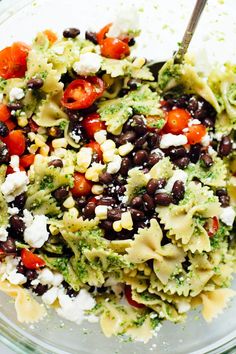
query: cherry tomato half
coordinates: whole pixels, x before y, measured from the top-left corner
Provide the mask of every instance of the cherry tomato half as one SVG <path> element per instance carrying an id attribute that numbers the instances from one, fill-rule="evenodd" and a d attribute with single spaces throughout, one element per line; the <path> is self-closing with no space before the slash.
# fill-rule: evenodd
<path id="1" fill-rule="evenodd" d="M 20 42 L 14 42 L 11 47 L 7 47 L 0 51 L 0 76 L 4 78 L 5 79 L 16 78 L 20 78 L 24 76 L 27 68 L 27 59 L 29 50 L 29 46 L 24 43 Z"/>
<path id="2" fill-rule="evenodd" d="M 165 131 L 169 133 L 176 134 L 181 134 L 183 129 L 187 127 L 188 126 L 188 122 L 191 117 L 191 115 L 185 110 L 180 108 L 176 108 L 168 112 L 166 118 L 167 118 L 167 122 L 165 126 Z"/>
<path id="3" fill-rule="evenodd" d="M 7 126 L 10 132 L 11 131 L 16 127 L 16 124 L 13 120 L 9 119 L 6 121 L 5 122 L 5 123 Z"/>
<path id="4" fill-rule="evenodd" d="M 105 89 L 105 85 L 103 80 L 96 76 L 90 76 L 85 79 L 93 85 L 93 91 L 94 91 L 96 95 L 96 99 L 100 98 L 102 95 Z"/>
<path id="5" fill-rule="evenodd" d="M 205 225 L 206 230 L 207 230 L 209 237 L 213 237 L 218 230 L 219 228 L 219 221 L 217 217 L 215 215 L 213 218 L 209 219 L 207 223 Z"/>
<path id="6" fill-rule="evenodd" d="M 26 146 L 26 140 L 24 134 L 19 130 L 12 130 L 6 138 L 2 138 L 2 139 L 7 146 L 9 151 L 9 154 L 12 155 L 17 155 L 19 156 L 23 154 L 25 150 Z"/>
<path id="7" fill-rule="evenodd" d="M 96 154 L 97 156 L 99 161 L 101 161 L 103 157 L 103 154 L 100 146 L 96 141 L 92 141 L 85 146 L 88 147 L 92 148 L 92 149 L 95 155 Z"/>
<path id="8" fill-rule="evenodd" d="M 98 113 L 92 113 L 83 119 L 82 124 L 82 125 L 85 130 L 88 137 L 88 138 L 93 139 L 95 133 L 101 130 L 105 130 L 106 128 L 105 123 L 101 121 L 100 116 Z"/>
<path id="9" fill-rule="evenodd" d="M 201 124 L 197 124 L 199 125 L 193 125 L 189 127 L 189 131 L 186 133 L 185 134 L 188 140 L 188 143 L 192 145 L 196 144 L 201 142 L 202 138 L 206 135 L 207 131 L 205 126 Z"/>
<path id="10" fill-rule="evenodd" d="M 139 308 L 143 308 L 146 306 L 143 304 L 141 304 L 132 299 L 132 291 L 130 286 L 126 285 L 125 288 L 124 293 L 125 291 L 125 296 L 129 304 L 134 307 Z"/>
<path id="11" fill-rule="evenodd" d="M 130 53 L 130 49 L 128 45 L 128 44 L 117 38 L 109 37 L 108 37 L 102 41 L 101 46 L 101 52 L 102 56 L 109 58 L 116 59 L 121 59 L 129 55 Z"/>
<path id="12" fill-rule="evenodd" d="M 106 35 L 110 28 L 112 24 L 113 23 L 110 23 L 108 24 L 101 29 L 97 34 L 97 40 L 98 44 L 101 44 L 105 38 Z"/>
<path id="13" fill-rule="evenodd" d="M 41 258 L 33 253 L 27 249 L 23 248 L 21 252 L 21 259 L 24 266 L 29 269 L 37 269 L 41 267 L 45 266 L 45 261 Z"/>
<path id="14" fill-rule="evenodd" d="M 91 181 L 88 181 L 85 177 L 85 175 L 77 172 L 74 175 L 74 185 L 72 189 L 71 190 L 72 194 L 76 197 L 85 196 L 89 194 L 90 194 L 91 190 L 93 185 Z"/>
<path id="15" fill-rule="evenodd" d="M 15 172 L 11 166 L 9 165 L 7 166 L 6 175 L 7 175 L 11 174 Z M 25 171 L 24 167 L 20 165 L 19 168 L 20 171 Z"/>
<path id="16" fill-rule="evenodd" d="M 23 155 L 20 159 L 20 165 L 25 168 L 27 168 L 31 166 L 34 162 L 35 156 L 34 154 L 25 154 L 27 155 Z"/>
<path id="17" fill-rule="evenodd" d="M 5 122 L 9 119 L 11 115 L 10 111 L 5 104 L 0 104 L 0 121 Z"/>

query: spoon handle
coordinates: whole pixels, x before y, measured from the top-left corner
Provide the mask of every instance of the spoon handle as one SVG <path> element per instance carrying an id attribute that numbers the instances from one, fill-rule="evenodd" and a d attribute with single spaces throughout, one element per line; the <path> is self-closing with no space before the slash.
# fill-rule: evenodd
<path id="1" fill-rule="evenodd" d="M 191 40 L 194 33 L 199 20 L 203 10 L 207 2 L 207 0 L 197 0 L 191 17 L 184 35 L 178 50 L 174 57 L 174 62 L 177 63 L 181 63 L 183 59 L 183 58 L 187 51 Z"/>

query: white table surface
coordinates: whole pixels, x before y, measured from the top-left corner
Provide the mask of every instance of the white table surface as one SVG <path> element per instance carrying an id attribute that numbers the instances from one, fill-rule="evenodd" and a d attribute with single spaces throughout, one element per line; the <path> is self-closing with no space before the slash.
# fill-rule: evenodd
<path id="1" fill-rule="evenodd" d="M 0 353 L 3 354 L 13 354 L 16 352 L 14 352 L 4 345 L 0 343 Z"/>

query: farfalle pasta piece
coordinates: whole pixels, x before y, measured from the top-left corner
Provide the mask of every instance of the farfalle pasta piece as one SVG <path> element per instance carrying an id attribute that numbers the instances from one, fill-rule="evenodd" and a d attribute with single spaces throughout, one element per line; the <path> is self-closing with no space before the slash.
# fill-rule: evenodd
<path id="1" fill-rule="evenodd" d="M 173 165 L 168 157 L 165 157 L 162 159 L 153 166 L 150 171 L 149 174 L 151 177 L 156 179 L 163 178 L 169 179 L 173 174 Z"/>
<path id="2" fill-rule="evenodd" d="M 4 197 L 3 196 L 2 192 L 0 190 L 0 227 L 6 227 L 8 224 L 8 206 L 6 201 Z M 5 179 L 6 172 L 6 168 L 7 169 L 5 165 L 1 165 L 3 166 L 0 166 L 0 185 L 2 184 Z"/>
<path id="3" fill-rule="evenodd" d="M 41 190 L 27 198 L 25 206 L 28 210 L 32 211 L 34 215 L 48 215 L 48 213 L 51 217 L 60 214 L 60 209 L 57 204 L 55 199 L 49 194 L 45 190 Z"/>
<path id="4" fill-rule="evenodd" d="M 128 199 L 128 201 L 132 200 L 133 197 L 141 193 L 142 193 L 142 191 L 146 186 L 150 177 L 143 173 L 144 172 L 137 168 L 133 168 L 129 171 L 128 175 L 126 187 L 125 195 Z"/>
<path id="5" fill-rule="evenodd" d="M 46 311 L 44 305 L 40 304 L 34 299 L 32 297 L 28 291 L 17 285 L 12 284 L 7 281 L 0 281 L 0 290 L 2 291 L 11 297 L 15 299 L 15 305 L 17 316 L 18 321 L 22 323 L 32 323 L 37 322 L 46 316 Z"/>

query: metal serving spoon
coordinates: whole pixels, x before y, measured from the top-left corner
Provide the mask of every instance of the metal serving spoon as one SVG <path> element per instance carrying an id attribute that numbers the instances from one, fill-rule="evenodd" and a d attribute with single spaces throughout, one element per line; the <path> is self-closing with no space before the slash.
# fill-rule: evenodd
<path id="1" fill-rule="evenodd" d="M 181 63 L 187 51 L 192 38 L 198 23 L 203 10 L 204 9 L 207 2 L 207 0 L 197 0 L 195 6 L 193 10 L 192 15 L 188 24 L 182 40 L 178 50 L 174 55 L 174 63 Z M 165 61 L 159 62 L 152 61 L 148 66 L 155 78 L 159 77 L 158 76 L 159 71 L 165 63 Z"/>

